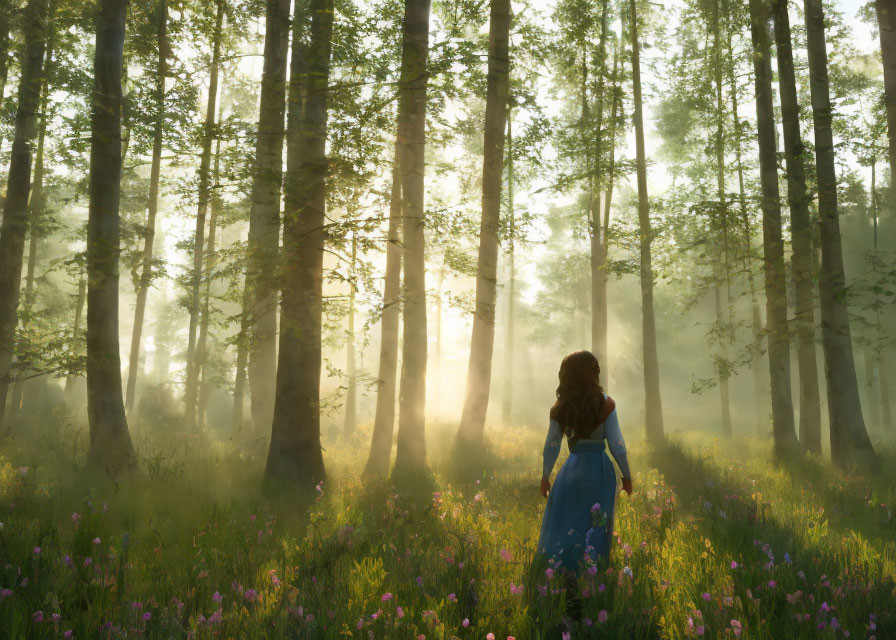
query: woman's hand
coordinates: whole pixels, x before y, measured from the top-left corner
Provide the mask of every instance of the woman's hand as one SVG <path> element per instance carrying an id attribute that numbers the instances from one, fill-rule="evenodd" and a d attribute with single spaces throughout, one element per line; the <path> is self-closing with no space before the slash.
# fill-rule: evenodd
<path id="1" fill-rule="evenodd" d="M 633 490 L 632 479 L 630 478 L 623 478 L 622 481 L 623 490 L 629 495 L 631 495 Z"/>
<path id="2" fill-rule="evenodd" d="M 541 480 L 540 488 L 540 492 L 543 497 L 547 497 L 551 489 L 551 484 L 550 480 L 547 476 L 543 476 Z"/>

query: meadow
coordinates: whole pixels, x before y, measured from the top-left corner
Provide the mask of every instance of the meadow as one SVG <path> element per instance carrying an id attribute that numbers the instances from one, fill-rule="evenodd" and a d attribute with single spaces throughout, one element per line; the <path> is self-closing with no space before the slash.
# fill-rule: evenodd
<path id="1" fill-rule="evenodd" d="M 145 432 L 136 438 L 141 458 L 140 472 L 116 481 L 84 475 L 84 434 L 64 419 L 47 417 L 30 437 L 5 442 L 0 465 L 0 636 L 14 638 L 303 638 L 531 639 L 552 638 L 896 638 L 896 495 L 896 452 L 883 449 L 881 471 L 875 478 L 835 473 L 827 463 L 812 457 L 779 465 L 770 464 L 770 443 L 756 439 L 719 440 L 688 433 L 673 434 L 661 449 L 630 441 L 636 493 L 618 498 L 612 561 L 584 573 L 579 588 L 585 597 L 582 621 L 568 633 L 560 625 L 566 598 L 565 580 L 533 557 L 544 503 L 537 490 L 543 432 L 535 429 L 490 428 L 486 470 L 474 481 L 451 454 L 451 428 L 430 427 L 430 476 L 396 483 L 360 479 L 369 440 L 362 429 L 355 440 L 325 444 L 329 475 L 312 496 L 264 494 L 260 483 L 264 446 L 247 439 L 217 441 L 204 434 Z"/>

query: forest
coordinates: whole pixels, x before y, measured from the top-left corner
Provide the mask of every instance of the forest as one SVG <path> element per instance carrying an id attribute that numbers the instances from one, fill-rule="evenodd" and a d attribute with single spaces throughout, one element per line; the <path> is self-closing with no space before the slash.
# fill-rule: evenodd
<path id="1" fill-rule="evenodd" d="M 0 638 L 239 638 L 569 640 L 581 638 L 896 638 L 896 227 L 896 0 L 0 0 Z M 577 543 L 577 566 L 567 566 L 564 543 L 550 553 L 551 531 Z M 566 528 L 579 500 L 584 525 Z"/>

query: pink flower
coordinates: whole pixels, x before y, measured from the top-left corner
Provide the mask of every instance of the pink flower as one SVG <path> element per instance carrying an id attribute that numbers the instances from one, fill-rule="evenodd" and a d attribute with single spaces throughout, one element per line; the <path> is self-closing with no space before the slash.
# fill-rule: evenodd
<path id="1" fill-rule="evenodd" d="M 420 634 L 417 636 L 417 640 L 425 640 L 425 636 L 424 634 Z"/>
<path id="2" fill-rule="evenodd" d="M 71 639 L 73 636 L 73 631 L 71 630 L 67 630 L 63 633 L 63 637 L 67 639 Z"/>
<path id="3" fill-rule="evenodd" d="M 57 624 L 61 621 L 61 615 L 57 613 L 53 613 L 51 616 L 52 621 Z"/>
<path id="4" fill-rule="evenodd" d="M 562 634 L 562 640 L 571 640 L 571 634 L 568 632 L 564 631 Z"/>
<path id="5" fill-rule="evenodd" d="M 696 629 L 696 632 L 695 632 L 697 636 L 703 636 L 705 631 L 705 630 L 703 625 L 699 625 Z"/>
<path id="6" fill-rule="evenodd" d="M 94 545 L 99 545 L 101 544 L 101 540 L 99 537 L 95 537 L 92 542 L 93 542 Z"/>
<path id="7" fill-rule="evenodd" d="M 396 609 L 396 613 L 397 617 L 402 618 L 404 617 L 404 611 L 402 607 L 398 606 Z"/>
<path id="8" fill-rule="evenodd" d="M 44 616 L 42 611 L 38 610 L 32 614 L 32 618 L 33 622 L 38 623 L 42 623 L 44 619 Z"/>
<path id="9" fill-rule="evenodd" d="M 601 510 L 601 506 L 599 503 L 595 503 L 591 508 L 592 513 L 598 512 Z"/>
<path id="10" fill-rule="evenodd" d="M 223 596 L 217 591 L 212 596 L 213 601 L 217 602 L 221 602 L 223 600 Z"/>
<path id="11" fill-rule="evenodd" d="M 468 628 L 470 623 L 470 622 L 468 618 L 464 618 L 463 622 L 462 623 L 463 628 Z"/>
<path id="12" fill-rule="evenodd" d="M 486 637 L 486 640 L 495 640 L 495 637 L 493 633 L 488 633 Z"/>
<path id="13" fill-rule="evenodd" d="M 590 618 L 586 617 L 583 619 L 583 623 L 585 626 L 590 628 L 593 624 L 592 620 Z"/>
<path id="14" fill-rule="evenodd" d="M 517 586 L 512 581 L 510 585 L 510 590 L 512 595 L 520 595 L 522 594 L 524 590 L 524 586 L 522 585 Z"/>
<path id="15" fill-rule="evenodd" d="M 732 570 L 737 569 L 738 565 L 737 562 L 732 560 L 730 564 L 730 567 Z"/>
<path id="16" fill-rule="evenodd" d="M 41 547 L 37 546 L 35 546 L 33 550 L 33 553 L 36 555 L 40 555 L 41 553 Z"/>
<path id="17" fill-rule="evenodd" d="M 135 602 L 137 601 L 131 603 L 133 604 L 131 605 L 132 609 L 137 610 L 142 609 L 143 605 L 141 602 Z"/>
<path id="18" fill-rule="evenodd" d="M 708 593 L 704 592 L 702 595 L 703 600 L 708 602 L 709 601 L 711 600 L 711 595 Z"/>
<path id="19" fill-rule="evenodd" d="M 456 595 L 453 593 L 452 593 L 448 595 L 448 600 L 452 602 L 456 602 L 457 600 Z"/>
<path id="20" fill-rule="evenodd" d="M 513 558 L 513 554 L 509 550 L 505 549 L 501 549 L 499 553 L 501 559 L 505 562 L 511 562 Z"/>
<path id="21" fill-rule="evenodd" d="M 247 589 L 243 595 L 244 599 L 245 599 L 251 602 L 258 600 L 259 595 L 256 589 Z"/>
<path id="22" fill-rule="evenodd" d="M 148 611 L 144 613 L 142 617 L 144 622 L 148 622 L 152 617 L 152 613 Z"/>
<path id="23" fill-rule="evenodd" d="M 772 580 L 771 579 L 768 583 L 768 587 L 772 589 L 776 588 L 777 584 L 776 581 Z"/>
<path id="24" fill-rule="evenodd" d="M 596 576 L 597 572 L 597 567 L 593 565 L 588 567 L 587 571 L 588 575 L 592 577 Z"/>
<path id="25" fill-rule="evenodd" d="M 393 599 L 393 594 L 388 592 L 385 592 L 381 597 L 381 601 L 386 602 L 384 601 L 389 601 Z"/>
<path id="26" fill-rule="evenodd" d="M 547 568 L 545 572 L 545 574 L 548 580 L 552 579 L 554 575 L 554 570 L 551 568 Z"/>
<path id="27" fill-rule="evenodd" d="M 598 621 L 603 624 L 603 623 L 607 622 L 608 618 L 608 614 L 606 610 L 601 610 L 598 615 Z"/>
<path id="28" fill-rule="evenodd" d="M 71 519 L 73 524 L 77 527 L 80 521 L 81 517 L 80 513 L 74 512 L 71 515 Z"/>

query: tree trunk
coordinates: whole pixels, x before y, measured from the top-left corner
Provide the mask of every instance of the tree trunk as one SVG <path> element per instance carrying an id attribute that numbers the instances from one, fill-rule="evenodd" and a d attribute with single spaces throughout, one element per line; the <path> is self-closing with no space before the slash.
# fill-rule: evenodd
<path id="1" fill-rule="evenodd" d="M 136 461 L 125 415 L 122 391 L 119 346 L 119 283 L 121 142 L 121 76 L 127 0 L 101 0 L 97 26 L 94 71 L 95 75 L 92 105 L 92 122 L 87 253 L 88 275 L 87 310 L 87 382 L 90 443 L 88 462 L 91 467 L 113 474 L 135 468 Z"/>
<path id="2" fill-rule="evenodd" d="M 512 111 L 508 105 L 506 142 L 507 146 L 507 192 L 509 231 L 507 256 L 508 262 L 507 270 L 508 274 L 507 308 L 505 324 L 504 367 L 504 387 L 502 395 L 502 420 L 505 425 L 511 424 L 513 412 L 514 373 L 515 317 L 516 289 L 515 254 L 515 245 L 516 225 L 514 205 L 514 174 L 512 124 Z"/>
<path id="3" fill-rule="evenodd" d="M 399 331 L 401 258 L 401 185 L 398 158 L 399 149 L 396 143 L 392 171 L 392 181 L 386 250 L 386 265 L 381 323 L 381 336 L 377 394 L 374 426 L 369 455 L 364 472 L 365 477 L 385 476 L 388 472 L 392 446 L 395 412 L 395 400 Z"/>
<path id="4" fill-rule="evenodd" d="M 74 347 L 79 342 L 84 308 L 86 300 L 86 294 L 87 282 L 85 276 L 82 274 L 79 280 L 78 287 L 78 292 L 76 300 L 75 315 L 72 333 L 72 343 Z M 65 392 L 66 401 L 70 408 L 73 406 L 74 402 L 73 396 L 76 382 L 78 376 L 70 372 L 66 377 Z"/>
<path id="5" fill-rule="evenodd" d="M 875 5 L 879 31 L 884 80 L 884 94 L 886 108 L 888 131 L 888 156 L 890 171 L 890 193 L 888 205 L 891 209 L 896 206 L 896 4 L 891 0 L 875 0 Z"/>
<path id="6" fill-rule="evenodd" d="M 221 209 L 220 181 L 220 165 L 221 139 L 217 136 L 212 178 L 213 182 L 209 201 L 210 215 L 204 263 L 204 277 L 203 306 L 200 318 L 199 335 L 197 345 L 197 366 L 199 370 L 199 396 L 197 418 L 197 424 L 201 428 L 204 423 L 212 384 L 208 366 L 207 350 L 208 336 L 210 324 L 211 296 L 211 287 L 214 276 L 217 227 L 219 214 Z M 219 123 L 221 114 L 219 109 Z"/>
<path id="7" fill-rule="evenodd" d="M 646 430 L 648 439 L 657 444 L 664 440 L 664 429 L 660 385 L 653 291 L 654 287 L 651 250 L 652 235 L 648 196 L 640 72 L 640 55 L 638 32 L 637 0 L 630 0 L 630 20 L 632 55 L 632 72 L 634 106 L 633 115 L 636 137 L 636 154 L 640 248 L 640 273 L 642 301 L 642 327 Z"/>
<path id="8" fill-rule="evenodd" d="M 165 112 L 165 79 L 168 73 L 167 0 L 160 0 L 159 8 L 157 40 L 158 56 L 155 87 L 156 115 L 154 126 L 152 154 L 147 212 L 140 280 L 137 288 L 134 320 L 129 360 L 125 407 L 129 414 L 134 407 L 145 311 L 149 288 L 152 280 L 152 266 L 156 220 L 158 209 L 159 188 Z"/>
<path id="9" fill-rule="evenodd" d="M 787 323 L 787 308 L 784 252 L 777 168 L 774 111 L 772 100 L 770 38 L 767 25 L 769 12 L 763 0 L 750 0 L 751 25 L 755 82 L 761 189 L 762 195 L 764 264 L 767 305 L 767 326 L 773 426 L 775 449 L 780 456 L 788 453 L 796 441 L 791 390 L 789 334 Z"/>
<path id="10" fill-rule="evenodd" d="M 809 211 L 809 196 L 807 192 L 804 163 L 805 150 L 800 135 L 799 109 L 792 52 L 791 35 L 787 0 L 775 0 L 775 29 L 785 156 L 787 171 L 788 199 L 791 214 L 794 282 L 796 294 L 796 312 L 795 319 L 798 344 L 798 358 L 800 389 L 800 411 L 799 438 L 803 449 L 821 454 L 820 403 L 815 340 L 814 289 L 812 265 L 812 230 Z"/>
<path id="11" fill-rule="evenodd" d="M 347 383 L 345 410 L 343 428 L 343 436 L 350 437 L 354 432 L 356 427 L 357 407 L 357 387 L 355 341 L 355 302 L 356 290 L 354 282 L 357 256 L 357 234 L 353 231 L 351 249 L 351 268 L 349 301 L 348 322 L 347 369 L 348 385 Z"/>
<path id="12" fill-rule="evenodd" d="M 221 40 L 224 9 L 224 0 L 217 0 L 217 9 L 215 29 L 213 36 L 213 55 L 210 72 L 210 79 L 204 127 L 202 149 L 199 169 L 198 204 L 193 251 L 193 264 L 190 284 L 189 301 L 190 317 L 189 321 L 185 397 L 185 414 L 186 428 L 192 431 L 198 427 L 198 401 L 200 366 L 196 345 L 200 306 L 200 292 L 202 280 L 206 217 L 211 194 L 211 182 L 210 178 L 212 150 L 213 142 L 216 136 L 216 118 L 218 91 L 218 81 L 221 53 Z"/>
<path id="13" fill-rule="evenodd" d="M 867 345 L 862 349 L 863 353 L 865 380 L 865 393 L 869 415 L 869 426 L 876 426 L 880 424 L 880 418 L 878 408 L 879 395 L 875 394 L 875 355 L 872 348 Z"/>
<path id="14" fill-rule="evenodd" d="M 603 152 L 603 119 L 605 103 L 606 43 L 608 31 L 607 16 L 609 3 L 604 3 L 602 10 L 601 25 L 598 48 L 598 63 L 596 71 L 598 75 L 597 98 L 597 112 L 594 133 L 595 147 L 593 157 L 590 152 L 586 154 L 590 160 L 587 169 L 589 177 L 588 216 L 590 243 L 591 291 L 591 349 L 600 363 L 606 362 L 606 329 L 604 324 L 607 313 L 606 288 L 606 275 L 603 262 L 604 244 L 606 243 L 605 230 L 601 222 L 600 194 L 603 178 L 603 173 L 601 165 Z"/>
<path id="15" fill-rule="evenodd" d="M 828 63 L 822 0 L 804 0 L 815 140 L 822 262 L 819 278 L 823 347 L 825 362 L 832 459 L 841 468 L 851 461 L 866 469 L 876 468 L 877 458 L 867 433 L 862 413 L 851 338 L 850 323 L 845 298 L 846 288 L 838 214 L 834 143 L 831 126 L 832 116 L 829 92 Z"/>
<path id="16" fill-rule="evenodd" d="M 27 264 L 24 295 L 22 301 L 23 313 L 22 324 L 23 328 L 30 320 L 35 296 L 35 286 L 38 246 L 41 233 L 41 222 L 46 206 L 46 196 L 44 192 L 45 156 L 45 143 L 49 104 L 48 99 L 49 88 L 52 80 L 53 37 L 52 28 L 48 28 L 46 38 L 46 48 L 43 72 L 44 77 L 40 105 L 40 122 L 29 206 L 29 251 Z M 19 414 L 23 408 L 25 375 L 19 375 L 14 386 L 12 406 Z M 52 8 L 48 19 L 52 21 Z"/>
<path id="17" fill-rule="evenodd" d="M 719 202 L 718 216 L 722 234 L 723 263 L 715 260 L 716 279 L 715 298 L 717 322 L 720 330 L 720 359 L 716 367 L 719 381 L 723 436 L 730 438 L 732 434 L 732 425 L 730 403 L 730 370 L 728 348 L 730 327 L 733 323 L 730 318 L 730 268 L 728 250 L 728 219 L 729 215 L 725 181 L 725 145 L 723 87 L 723 76 L 720 13 L 719 3 L 715 3 L 712 13 L 714 72 L 717 126 L 715 143 L 717 178 L 717 195 Z M 732 91 L 736 91 L 736 86 L 732 86 Z M 718 274 L 722 269 L 725 274 Z"/>
<path id="18" fill-rule="evenodd" d="M 424 198 L 426 111 L 428 67 L 430 0 L 406 0 L 403 24 L 399 119 L 400 164 L 402 181 L 403 229 L 404 246 L 403 313 L 404 334 L 399 397 L 399 420 L 394 473 L 422 471 L 426 468 L 425 417 L 427 345 L 424 233 Z"/>
<path id="19" fill-rule="evenodd" d="M 277 311 L 277 260 L 279 237 L 286 85 L 286 68 L 289 42 L 290 0 L 266 0 L 266 30 L 255 163 L 252 189 L 248 248 L 249 252 L 246 281 L 250 305 L 248 309 L 250 316 L 248 370 L 253 426 L 256 433 L 263 433 L 272 423 L 275 399 L 277 355 L 276 351 Z"/>
<path id="20" fill-rule="evenodd" d="M 246 392 L 247 369 L 249 350 L 250 308 L 251 303 L 248 287 L 248 281 L 244 285 L 242 304 L 242 312 L 240 316 L 240 329 L 236 340 L 237 356 L 236 369 L 234 383 L 234 394 L 231 429 L 235 433 L 239 432 L 244 425 L 244 403 Z"/>
<path id="21" fill-rule="evenodd" d="M 323 261 L 326 238 L 327 111 L 333 17 L 333 0 L 313 0 L 311 4 L 311 39 L 307 49 L 301 38 L 302 21 L 297 11 L 294 28 L 290 86 L 289 128 L 284 221 L 282 318 L 279 347 L 276 399 L 270 446 L 265 475 L 269 483 L 285 479 L 308 489 L 324 479 L 325 473 L 320 440 L 320 401 Z"/>
<path id="22" fill-rule="evenodd" d="M 14 352 L 25 238 L 28 222 L 28 206 L 31 178 L 32 144 L 36 134 L 36 122 L 40 101 L 46 40 L 46 25 L 48 13 L 48 0 L 29 0 L 23 15 L 24 46 L 13 142 L 3 219 L 0 228 L 0 428 L 3 424 L 12 362 Z"/>
<path id="23" fill-rule="evenodd" d="M 5 97 L 4 93 L 6 84 L 8 77 L 8 67 L 9 57 L 11 12 L 12 8 L 11 3 L 9 3 L 3 7 L 0 7 L 0 103 L 1 105 Z M 0 150 L 2 150 L 3 139 L 0 139 Z M 0 206 L 4 206 L 3 199 L 0 199 Z"/>
<path id="24" fill-rule="evenodd" d="M 463 446 L 481 446 L 490 393 L 495 329 L 495 318 L 500 215 L 505 136 L 509 87 L 509 34 L 511 18 L 510 0 L 491 0 L 491 5 L 482 187 L 482 209 L 476 291 L 476 311 L 474 315 L 464 408 L 458 432 L 458 445 Z"/>
<path id="25" fill-rule="evenodd" d="M 887 360 L 883 357 L 879 357 L 877 361 L 881 404 L 882 410 L 882 421 L 884 430 L 891 433 L 893 429 L 893 422 L 889 391 L 889 385 L 887 371 Z"/>

